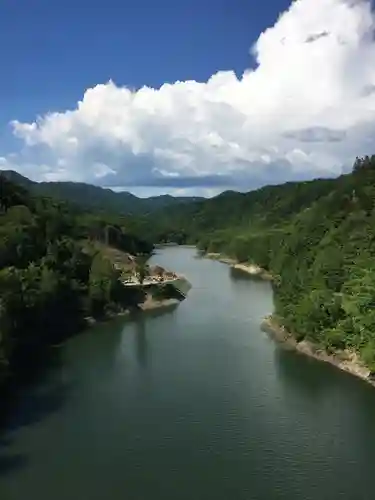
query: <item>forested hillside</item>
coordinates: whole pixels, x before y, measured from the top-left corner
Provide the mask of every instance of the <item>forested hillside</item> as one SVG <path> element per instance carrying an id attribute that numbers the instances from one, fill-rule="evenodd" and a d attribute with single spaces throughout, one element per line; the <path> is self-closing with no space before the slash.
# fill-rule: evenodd
<path id="1" fill-rule="evenodd" d="M 174 197 L 167 195 L 163 195 L 144 198 L 140 198 L 126 191 L 120 192 L 116 192 L 109 189 L 85 183 L 77 182 L 34 182 L 14 171 L 9 170 L 1 172 L 7 179 L 24 187 L 34 194 L 41 196 L 45 196 L 52 197 L 58 200 L 70 202 L 81 208 L 118 215 L 133 215 L 148 214 L 156 210 L 177 205 L 186 204 L 199 200 L 201 198 L 187 197 Z"/>
<path id="2" fill-rule="evenodd" d="M 127 217 L 125 221 L 117 216 L 96 215 L 71 208 L 64 204 L 29 195 L 26 191 L 1 178 L 0 255 L 1 331 L 14 333 L 2 335 L 1 350 L 5 362 L 16 346 L 27 346 L 29 342 L 44 342 L 43 335 L 57 335 L 68 326 L 63 321 L 76 321 L 97 308 L 103 308 L 107 302 L 116 304 L 116 279 L 110 280 L 114 289 L 106 296 L 103 290 L 112 271 L 101 255 L 94 257 L 82 248 L 82 240 L 97 239 L 125 249 L 131 253 L 147 252 L 155 242 L 195 243 L 203 252 L 220 252 L 243 262 L 255 262 L 275 276 L 275 315 L 299 339 L 307 338 L 329 349 L 352 348 L 359 352 L 371 370 L 375 369 L 375 156 L 356 160 L 353 173 L 334 179 L 324 179 L 266 187 L 246 194 L 226 192 L 215 198 L 161 210 L 139 217 Z"/>
<path id="3" fill-rule="evenodd" d="M 333 180 L 319 180 L 268 187 L 245 194 L 228 192 L 212 199 L 175 210 L 172 215 L 161 212 L 156 219 L 145 218 L 134 224 L 134 230 L 152 235 L 154 240 L 196 243 L 204 252 L 220 252 L 236 258 L 240 262 L 254 262 L 271 272 L 276 277 L 275 294 L 276 314 L 281 322 L 300 339 L 306 338 L 318 343 L 327 349 L 344 348 L 353 348 L 359 352 L 371 370 L 375 371 L 375 156 L 356 160 L 352 173 Z"/>
<path id="4" fill-rule="evenodd" d="M 22 363 L 24 364 L 44 347 L 62 339 L 82 326 L 86 316 L 99 316 L 129 305 L 134 301 L 133 293 L 121 285 L 118 272 L 102 252 L 98 250 L 98 241 L 132 254 L 148 254 L 152 249 L 151 245 L 131 235 L 124 227 L 125 222 L 119 217 L 99 215 L 74 209 L 66 204 L 31 195 L 26 189 L 9 181 L 5 176 L 0 175 L 0 383 Z"/>

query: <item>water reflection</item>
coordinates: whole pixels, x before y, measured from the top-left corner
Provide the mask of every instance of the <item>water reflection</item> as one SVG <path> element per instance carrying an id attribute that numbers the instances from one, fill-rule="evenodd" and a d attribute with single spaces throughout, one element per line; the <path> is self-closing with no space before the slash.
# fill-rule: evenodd
<path id="1" fill-rule="evenodd" d="M 136 321 L 135 328 L 135 346 L 136 356 L 139 366 L 146 367 L 148 363 L 148 358 L 149 354 L 148 347 L 146 332 L 146 321 L 144 316 L 139 316 Z"/>
<path id="2" fill-rule="evenodd" d="M 39 359 L 41 365 L 36 367 L 34 371 L 30 373 L 30 382 L 27 384 L 18 380 L 9 386 L 9 394 L 1 394 L 2 401 L 0 425 L 0 477 L 29 464 L 29 457 L 25 454 L 11 451 L 14 446 L 14 435 L 21 428 L 38 424 L 52 414 L 59 412 L 64 405 L 71 387 L 61 376 L 60 353 L 59 349 L 54 349 L 46 359 Z M 49 379 L 41 378 L 48 373 Z"/>
<path id="3" fill-rule="evenodd" d="M 255 275 L 254 276 L 247 273 L 239 269 L 233 267 L 229 267 L 229 274 L 231 279 L 235 281 L 253 281 L 255 280 L 260 281 L 259 277 Z"/>
<path id="4" fill-rule="evenodd" d="M 0 455 L 0 476 L 11 472 L 15 469 L 26 466 L 28 463 L 28 459 L 25 455 L 19 454 L 5 455 Z"/>
<path id="5" fill-rule="evenodd" d="M 286 392 L 296 393 L 296 391 L 305 398 L 308 396 L 314 398 L 318 398 L 335 386 L 335 371 L 336 369 L 324 363 L 298 353 L 282 344 L 276 344 L 274 352 L 275 367 L 280 381 L 283 385 Z M 317 364 L 321 365 L 317 371 Z"/>
<path id="6" fill-rule="evenodd" d="M 147 311 L 138 313 L 132 318 L 134 323 L 134 330 L 135 356 L 139 366 L 145 368 L 150 364 L 150 351 L 148 339 L 148 328 L 150 324 L 149 319 L 173 314 L 178 306 L 179 304 L 176 302 L 162 308 Z"/>
<path id="7" fill-rule="evenodd" d="M 186 249 L 168 249 L 157 263 L 192 277 L 194 287 L 185 302 L 179 305 L 177 311 L 157 311 L 109 324 L 77 337 L 62 347 L 63 366 L 55 373 L 48 373 L 41 382 L 46 391 L 31 398 L 25 392 L 16 413 L 30 415 L 26 422 L 35 422 L 34 426 L 9 431 L 0 444 L 0 498 L 62 500 L 70 497 L 86 499 L 153 499 L 156 493 L 164 500 L 200 498 L 277 500 L 374 499 L 375 480 L 372 468 L 375 461 L 375 390 L 326 365 L 278 348 L 258 330 L 262 317 L 273 309 L 269 283 L 260 283 L 213 261 L 194 260 Z M 74 384 L 64 391 L 55 378 Z M 0 398 L 0 417 L 4 402 Z"/>
<path id="8" fill-rule="evenodd" d="M 104 374 L 116 371 L 117 365 L 117 359 L 122 336 L 122 332 L 128 321 L 129 320 L 120 316 L 112 321 L 101 324 L 85 333 L 78 336 L 67 346 L 66 353 L 66 358 L 80 356 L 80 363 L 74 376 L 79 378 L 89 375 L 97 375 L 98 372 Z M 106 354 L 98 356 L 98 339 L 100 339 L 100 350 Z"/>

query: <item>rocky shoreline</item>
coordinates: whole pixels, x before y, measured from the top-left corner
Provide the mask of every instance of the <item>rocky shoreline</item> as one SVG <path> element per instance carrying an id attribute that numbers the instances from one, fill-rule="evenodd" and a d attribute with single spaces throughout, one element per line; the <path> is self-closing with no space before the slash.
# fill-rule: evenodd
<path id="1" fill-rule="evenodd" d="M 273 281 L 274 277 L 270 273 L 264 269 L 254 264 L 250 264 L 240 263 L 235 259 L 225 256 L 219 253 L 214 253 L 210 252 L 202 255 L 203 257 L 211 259 L 228 265 L 234 269 L 239 270 L 248 274 L 258 277 L 267 281 Z"/>
<path id="2" fill-rule="evenodd" d="M 235 269 L 245 272 L 253 276 L 256 276 L 264 280 L 269 281 L 273 281 L 274 279 L 272 275 L 269 272 L 262 268 L 256 265 L 252 264 L 246 264 L 238 263 L 231 266 Z"/>
<path id="3" fill-rule="evenodd" d="M 302 354 L 323 362 L 329 363 L 337 368 L 361 379 L 375 387 L 375 377 L 371 375 L 370 370 L 365 366 L 358 353 L 352 350 L 337 350 L 333 353 L 329 353 L 318 345 L 306 340 L 298 342 L 295 337 L 282 326 L 277 320 L 274 315 L 270 315 L 262 321 L 261 328 L 269 334 L 278 342 L 283 343 L 285 347 L 292 349 Z M 232 259 L 217 253 L 208 253 L 203 256 L 229 265 L 233 268 L 268 281 L 274 281 L 274 277 L 267 271 L 256 265 L 239 263 Z"/>
<path id="4" fill-rule="evenodd" d="M 271 335 L 274 340 L 283 344 L 288 348 L 292 349 L 302 354 L 323 362 L 329 363 L 337 368 L 361 379 L 375 387 L 375 378 L 371 376 L 370 370 L 365 366 L 357 352 L 349 350 L 337 350 L 331 354 L 326 351 L 316 344 L 312 342 L 305 340 L 298 342 L 293 335 L 282 326 L 272 314 L 264 319 L 261 325 L 262 330 Z"/>
<path id="5" fill-rule="evenodd" d="M 140 304 L 139 309 L 140 310 L 144 312 L 171 308 L 176 306 L 180 303 L 180 299 L 170 298 L 169 299 L 157 300 L 151 299 L 147 299 L 144 303 Z"/>
<path id="6" fill-rule="evenodd" d="M 137 307 L 128 308 L 117 311 L 110 312 L 106 314 L 100 318 L 94 318 L 93 316 L 89 316 L 85 318 L 86 326 L 88 328 L 95 326 L 101 323 L 105 323 L 120 317 L 129 317 L 133 314 L 143 312 L 156 311 L 173 308 L 178 306 L 181 300 L 174 298 L 169 298 L 160 300 L 154 299 L 149 295 L 144 302 L 137 305 Z"/>
<path id="7" fill-rule="evenodd" d="M 234 265 L 238 262 L 237 261 L 229 257 L 224 256 L 223 254 L 211 252 L 207 252 L 209 253 L 203 253 L 200 257 L 218 261 L 219 262 L 230 265 Z"/>

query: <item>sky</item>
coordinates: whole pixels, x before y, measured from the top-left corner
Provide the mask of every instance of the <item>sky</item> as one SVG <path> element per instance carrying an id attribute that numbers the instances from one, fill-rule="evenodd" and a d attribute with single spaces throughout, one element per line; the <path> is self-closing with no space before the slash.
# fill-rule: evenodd
<path id="1" fill-rule="evenodd" d="M 268 0 L 263 2 L 246 0 L 105 0 L 0 0 L 0 169 L 13 169 L 36 181 L 70 180 L 130 191 L 141 196 L 160 194 L 211 196 L 228 189 L 245 191 L 285 181 L 337 176 L 350 170 L 356 156 L 375 153 L 375 17 L 370 0 Z"/>

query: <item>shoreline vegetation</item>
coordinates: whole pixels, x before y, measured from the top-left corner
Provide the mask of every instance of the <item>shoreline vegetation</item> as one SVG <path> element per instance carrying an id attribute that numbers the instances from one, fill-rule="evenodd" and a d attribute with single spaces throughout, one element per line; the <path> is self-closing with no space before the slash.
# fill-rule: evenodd
<path id="1" fill-rule="evenodd" d="M 287 348 L 306 356 L 331 365 L 370 384 L 375 388 L 375 377 L 371 377 L 371 372 L 361 359 L 359 354 L 353 350 L 349 349 L 336 349 L 330 352 L 318 344 L 306 339 L 298 341 L 296 336 L 287 331 L 275 314 L 271 314 L 263 319 L 260 326 L 263 331 L 270 335 L 273 340 Z M 274 281 L 274 277 L 269 272 L 254 264 L 250 264 L 240 263 L 234 259 L 219 253 L 210 252 L 205 254 L 201 254 L 202 257 L 214 260 L 229 265 L 230 267 L 267 281 Z"/>

